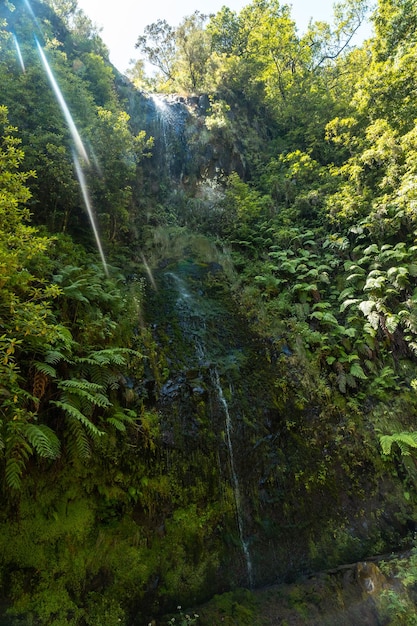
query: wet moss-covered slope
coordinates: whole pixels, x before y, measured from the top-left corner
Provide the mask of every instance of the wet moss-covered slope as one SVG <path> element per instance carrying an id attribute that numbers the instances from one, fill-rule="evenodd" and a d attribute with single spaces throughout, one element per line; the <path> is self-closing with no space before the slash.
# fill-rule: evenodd
<path id="1" fill-rule="evenodd" d="M 382 1 L 375 16 L 376 36 L 368 45 L 329 56 L 342 32 L 311 26 L 305 37 L 297 35 L 287 9 L 274 1 L 252 3 L 238 16 L 224 9 L 204 23 L 190 18 L 176 34 L 178 43 L 185 32 L 205 59 L 193 93 L 179 87 L 190 82 L 181 47 L 174 52 L 172 84 L 153 79 L 164 95 L 141 91 L 112 67 L 97 29 L 75 3 L 17 0 L 0 6 L 0 490 L 0 623 L 9 626 L 191 624 L 354 623 L 412 623 L 415 577 L 417 402 L 417 262 L 415 196 L 416 146 L 413 97 L 415 44 L 412 35 L 400 45 L 390 25 L 415 33 L 412 8 Z M 35 33 L 89 157 L 74 161 L 74 137 L 39 56 Z M 101 263 L 87 210 L 93 210 L 106 262 Z M 338 27 L 353 27 L 364 5 L 359 1 Z M 380 561 L 378 556 L 398 552 L 397 560 Z M 195 607 L 196 617 L 175 607 Z"/>

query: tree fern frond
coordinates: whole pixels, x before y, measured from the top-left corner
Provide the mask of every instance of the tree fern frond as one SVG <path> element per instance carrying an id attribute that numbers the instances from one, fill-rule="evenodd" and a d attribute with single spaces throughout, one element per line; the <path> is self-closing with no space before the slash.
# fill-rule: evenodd
<path id="1" fill-rule="evenodd" d="M 55 401 L 51 401 L 51 404 L 53 404 L 62 410 L 68 415 L 82 423 L 92 436 L 101 436 L 105 434 L 105 433 L 97 428 L 81 411 L 71 404 L 67 402 Z"/>
<path id="2" fill-rule="evenodd" d="M 63 389 L 69 390 L 72 392 L 83 391 L 83 390 L 91 392 L 98 392 L 104 390 L 101 384 L 94 383 L 89 381 L 85 379 L 67 379 L 65 380 L 61 380 L 58 384 L 58 388 Z"/>
<path id="3" fill-rule="evenodd" d="M 21 487 L 21 483 L 22 475 L 25 464 L 22 458 L 12 456 L 14 457 L 9 457 L 6 461 L 5 473 L 6 483 L 8 487 L 15 490 L 19 490 Z"/>
<path id="4" fill-rule="evenodd" d="M 142 356 L 139 352 L 130 348 L 122 348 L 110 348 L 97 351 L 91 353 L 90 356 L 96 360 L 96 362 L 102 365 L 126 365 L 128 356 L 135 356 L 139 357 Z"/>
<path id="5" fill-rule="evenodd" d="M 93 358 L 87 357 L 76 357 L 74 360 L 77 365 L 82 365 L 95 366 L 97 365 L 97 361 Z"/>
<path id="6" fill-rule="evenodd" d="M 91 353 L 91 357 L 100 365 L 117 365 L 122 366 L 126 364 L 126 357 L 123 353 L 125 349 L 106 349 Z"/>
<path id="7" fill-rule="evenodd" d="M 136 418 L 136 414 L 130 410 L 124 411 L 118 411 L 106 420 L 107 423 L 111 424 L 118 430 L 122 432 L 126 432 L 126 426 L 134 423 Z"/>
<path id="8" fill-rule="evenodd" d="M 410 448 L 417 448 L 417 432 L 402 432 L 400 433 L 394 433 L 391 435 L 381 435 L 379 439 L 383 454 L 388 455 L 391 453 L 392 446 L 395 442 L 399 447 L 402 455 L 406 456 L 410 455 Z"/>
<path id="9" fill-rule="evenodd" d="M 45 458 L 54 459 L 58 458 L 60 454 L 60 443 L 58 438 L 52 429 L 45 425 L 40 425 L 29 423 L 25 425 L 23 433 L 25 437 L 29 442 L 38 455 Z"/>
<path id="10" fill-rule="evenodd" d="M 55 378 L 57 375 L 56 369 L 50 364 L 43 362 L 34 362 L 34 366 L 38 372 L 44 374 L 53 378 Z"/>
<path id="11" fill-rule="evenodd" d="M 90 443 L 84 428 L 78 419 L 75 419 L 70 416 L 68 418 L 68 437 L 67 448 L 70 455 L 85 460 L 91 456 L 91 450 Z"/>
<path id="12" fill-rule="evenodd" d="M 53 350 L 48 352 L 45 354 L 45 362 L 51 364 L 51 365 L 55 365 L 62 361 L 69 363 L 71 363 L 71 361 L 61 352 L 57 350 Z"/>
<path id="13" fill-rule="evenodd" d="M 103 368 L 101 365 L 95 364 L 94 365 L 89 372 L 92 382 L 102 385 L 103 388 L 117 389 L 119 385 L 120 374 L 111 370 Z"/>
<path id="14" fill-rule="evenodd" d="M 106 408 L 112 406 L 112 404 L 109 400 L 105 395 L 101 393 L 98 393 L 94 395 L 94 404 L 99 407 L 102 408 Z"/>
<path id="15" fill-rule="evenodd" d="M 86 412 L 91 411 L 94 406 L 105 408 L 112 406 L 112 404 L 108 398 L 103 393 L 96 393 L 92 394 L 84 389 L 71 389 L 71 392 L 63 393 L 61 397 L 61 401 L 68 402 L 79 408 L 84 408 Z"/>
<path id="16" fill-rule="evenodd" d="M 126 432 L 126 425 L 121 421 L 115 417 L 111 417 L 107 418 L 106 423 L 110 424 L 115 427 L 118 431 L 122 432 Z"/>

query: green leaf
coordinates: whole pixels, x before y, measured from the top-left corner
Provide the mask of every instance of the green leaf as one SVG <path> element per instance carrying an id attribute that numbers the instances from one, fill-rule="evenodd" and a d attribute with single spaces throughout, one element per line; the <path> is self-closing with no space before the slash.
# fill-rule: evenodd
<path id="1" fill-rule="evenodd" d="M 359 363 L 353 363 L 350 368 L 350 374 L 356 378 L 362 379 L 363 380 L 367 380 L 367 377 Z"/>

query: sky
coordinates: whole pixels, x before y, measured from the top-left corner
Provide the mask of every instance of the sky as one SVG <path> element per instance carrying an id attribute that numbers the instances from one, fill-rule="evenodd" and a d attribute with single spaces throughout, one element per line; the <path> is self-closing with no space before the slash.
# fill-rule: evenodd
<path id="1" fill-rule="evenodd" d="M 197 10 L 205 14 L 216 13 L 225 5 L 238 13 L 251 0 L 118 0 L 114 1 L 98 0 L 78 0 L 78 5 L 96 25 L 102 28 L 101 35 L 110 52 L 110 59 L 120 72 L 124 73 L 129 66 L 130 60 L 140 58 L 135 46 L 138 36 L 142 34 L 145 26 L 163 18 L 173 27 L 177 26 L 185 16 L 191 15 Z M 334 0 L 290 0 L 282 4 L 291 4 L 293 17 L 300 33 L 304 32 L 310 19 L 332 22 Z M 364 36 L 369 36 L 369 31 Z"/>

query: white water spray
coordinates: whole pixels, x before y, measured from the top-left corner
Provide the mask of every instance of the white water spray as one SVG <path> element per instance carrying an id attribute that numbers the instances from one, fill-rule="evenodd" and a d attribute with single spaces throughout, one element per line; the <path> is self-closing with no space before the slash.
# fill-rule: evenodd
<path id="1" fill-rule="evenodd" d="M 18 58 L 22 71 L 24 74 L 26 71 L 25 66 L 19 43 L 17 38 L 15 34 L 13 32 L 12 35 Z"/>
<path id="2" fill-rule="evenodd" d="M 44 52 L 36 36 L 35 39 L 40 57 L 46 73 L 59 105 L 63 113 L 65 118 L 79 156 L 88 164 L 90 163 L 87 153 L 76 126 L 59 86 L 55 78 Z"/>
<path id="3" fill-rule="evenodd" d="M 87 211 L 94 234 L 97 246 L 102 262 L 106 276 L 109 276 L 108 268 L 102 247 L 91 203 L 89 196 L 88 189 L 84 174 L 82 168 L 78 159 L 75 153 L 73 155 L 74 163 L 78 180 L 81 188 L 85 206 Z"/>

